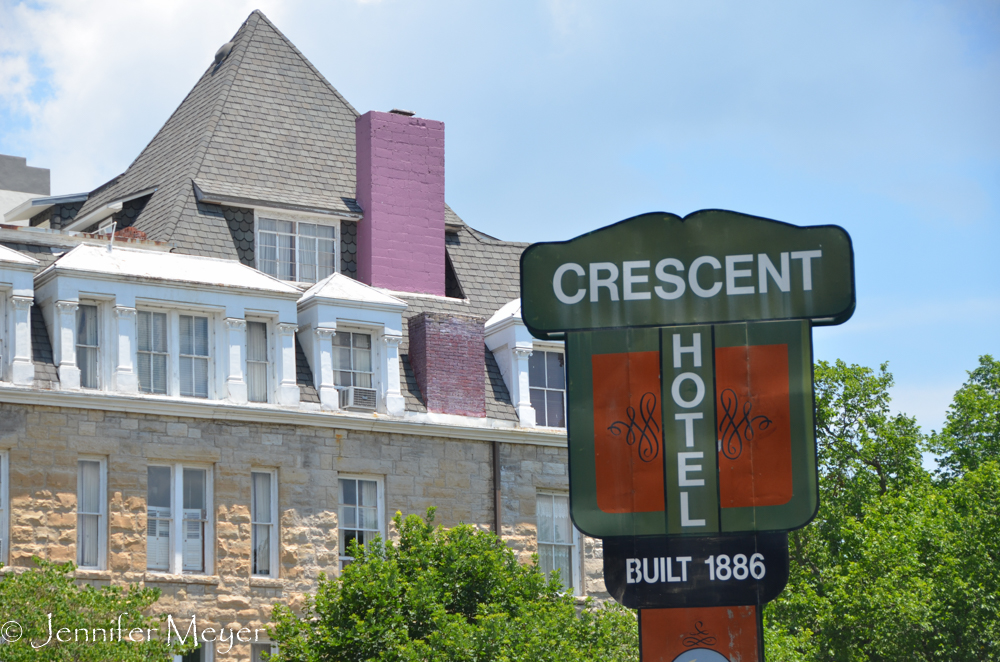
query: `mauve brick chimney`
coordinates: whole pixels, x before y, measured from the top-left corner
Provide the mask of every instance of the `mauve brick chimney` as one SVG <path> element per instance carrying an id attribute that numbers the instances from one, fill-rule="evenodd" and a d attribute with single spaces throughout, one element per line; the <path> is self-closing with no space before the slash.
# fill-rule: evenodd
<path id="1" fill-rule="evenodd" d="M 358 225 L 358 279 L 371 285 L 399 291 L 445 295 L 444 152 L 444 123 L 400 114 L 371 111 L 356 119 L 356 148 L 357 200 L 365 215 Z"/>
<path id="2" fill-rule="evenodd" d="M 482 318 L 440 313 L 422 313 L 408 319 L 409 337 L 409 360 L 428 410 L 432 412 L 468 416 L 485 417 L 485 359 L 484 322 Z"/>

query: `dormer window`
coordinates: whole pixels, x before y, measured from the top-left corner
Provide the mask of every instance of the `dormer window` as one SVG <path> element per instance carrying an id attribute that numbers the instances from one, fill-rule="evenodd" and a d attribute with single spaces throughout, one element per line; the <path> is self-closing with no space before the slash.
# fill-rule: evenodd
<path id="1" fill-rule="evenodd" d="M 333 339 L 333 356 L 335 376 L 335 382 L 338 387 L 345 387 L 356 386 L 366 388 L 372 388 L 373 373 L 371 334 L 338 331 Z"/>
<path id="2" fill-rule="evenodd" d="M 258 269 L 281 280 L 314 283 L 327 277 L 335 272 L 337 253 L 335 226 L 298 221 L 258 218 Z"/>
<path id="3" fill-rule="evenodd" d="M 80 387 L 95 389 L 100 388 L 99 381 L 99 364 L 98 315 L 98 305 L 80 304 L 77 310 L 76 339 L 76 361 L 80 371 Z"/>
<path id="4" fill-rule="evenodd" d="M 536 349 L 529 358 L 530 401 L 536 415 L 536 424 L 545 427 L 566 427 L 565 418 L 565 393 L 566 385 L 564 356 L 562 352 L 543 351 Z"/>

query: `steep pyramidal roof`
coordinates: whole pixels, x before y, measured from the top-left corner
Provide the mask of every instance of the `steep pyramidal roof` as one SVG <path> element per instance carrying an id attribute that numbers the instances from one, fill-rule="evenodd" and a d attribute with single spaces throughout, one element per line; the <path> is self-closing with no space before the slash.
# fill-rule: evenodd
<path id="1" fill-rule="evenodd" d="M 262 13 L 254 10 L 233 38 L 233 50 L 218 64 L 213 62 L 177 109 L 126 172 L 92 193 L 78 217 L 135 193 L 157 187 L 134 226 L 152 239 L 175 242 L 179 252 L 238 259 L 228 226 L 216 206 L 199 204 L 195 194 L 210 193 L 208 198 L 248 204 L 354 213 L 361 212 L 355 201 L 355 110 Z"/>

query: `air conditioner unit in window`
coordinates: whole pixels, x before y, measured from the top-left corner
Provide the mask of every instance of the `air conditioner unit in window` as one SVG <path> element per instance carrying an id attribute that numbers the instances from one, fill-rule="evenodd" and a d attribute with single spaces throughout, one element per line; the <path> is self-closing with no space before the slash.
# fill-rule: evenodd
<path id="1" fill-rule="evenodd" d="M 374 411 L 377 407 L 377 392 L 375 389 L 352 386 L 340 389 L 340 407 L 348 409 L 360 409 Z"/>

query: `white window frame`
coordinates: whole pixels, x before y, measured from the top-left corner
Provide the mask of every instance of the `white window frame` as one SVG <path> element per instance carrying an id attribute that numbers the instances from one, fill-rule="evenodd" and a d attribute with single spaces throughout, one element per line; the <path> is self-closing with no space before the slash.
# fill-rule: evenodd
<path id="1" fill-rule="evenodd" d="M 10 370 L 11 360 L 9 346 L 14 343 L 7 341 L 17 333 L 13 328 L 15 323 L 13 316 L 9 317 L 7 312 L 10 307 L 7 300 L 11 298 L 11 290 L 0 288 L 0 382 L 7 381 L 12 381 L 12 376 L 8 376 Z"/>
<path id="2" fill-rule="evenodd" d="M 255 662 L 255 649 L 257 650 L 264 649 L 264 651 L 270 653 L 272 656 L 277 654 L 278 650 L 277 644 L 267 641 L 262 642 L 255 642 L 251 644 L 251 656 L 250 658 L 251 662 Z"/>
<path id="3" fill-rule="evenodd" d="M 248 402 L 261 404 L 268 403 L 273 403 L 277 401 L 276 388 L 276 361 L 278 349 L 276 342 L 276 319 L 252 314 L 248 311 L 245 320 L 247 325 L 244 342 L 244 373 L 247 386 Z M 266 388 L 266 400 L 260 402 L 249 400 L 249 367 L 251 362 L 249 357 L 250 341 L 250 323 L 261 323 L 265 325 L 267 357 L 265 361 L 267 365 Z"/>
<path id="4" fill-rule="evenodd" d="M 530 356 L 528 363 L 528 388 L 529 402 L 531 390 L 556 391 L 562 392 L 563 396 L 563 417 L 564 423 L 568 422 L 568 402 L 566 384 L 568 380 L 568 375 L 566 375 L 566 366 L 565 347 L 560 343 L 540 343 L 536 341 L 533 345 L 532 353 L 544 352 L 547 353 L 557 353 L 563 355 L 564 377 L 564 389 L 543 388 L 530 385 Z M 541 419 L 536 409 L 536 424 L 540 427 L 545 427 L 553 429 L 566 429 L 567 425 L 559 426 L 542 425 L 537 422 Z"/>
<path id="5" fill-rule="evenodd" d="M 104 570 L 107 566 L 108 503 L 107 494 L 107 457 L 82 455 L 78 459 L 77 512 L 78 517 L 77 524 L 77 565 L 82 568 Z M 82 462 L 99 462 L 99 490 L 98 494 L 99 512 L 81 512 L 80 505 L 82 501 L 80 490 L 82 486 Z M 80 515 L 98 515 L 98 539 L 97 562 L 96 566 L 84 566 L 80 559 L 81 536 Z"/>
<path id="6" fill-rule="evenodd" d="M 570 518 L 570 524 L 572 531 L 572 543 L 570 555 L 570 563 L 572 575 L 572 595 L 584 595 L 583 550 L 583 544 L 582 535 Z M 565 543 L 557 543 L 540 540 L 540 525 L 538 521 L 538 502 L 541 497 L 563 497 L 567 499 L 567 506 L 569 498 L 568 493 L 551 490 L 537 490 L 536 495 L 536 544 L 559 545 L 565 545 Z"/>
<path id="7" fill-rule="evenodd" d="M 167 360 L 166 393 L 153 393 L 142 391 L 140 382 L 139 393 L 145 396 L 170 397 L 200 402 L 219 399 L 220 384 L 226 380 L 220 374 L 221 366 L 228 350 L 228 346 L 220 346 L 226 334 L 221 333 L 222 318 L 220 309 L 195 306 L 169 307 L 137 300 L 133 362 L 138 382 L 139 330 L 138 316 L 143 313 L 161 313 L 166 315 L 166 352 Z M 208 363 L 207 376 L 208 380 L 207 397 L 181 395 L 180 374 L 180 319 L 181 315 L 196 317 L 208 317 Z"/>
<path id="8" fill-rule="evenodd" d="M 367 324 L 360 321 L 338 319 L 335 336 L 348 333 L 369 335 L 371 341 L 372 363 L 372 388 L 376 393 L 376 407 L 375 411 L 385 413 L 385 394 L 383 388 L 383 379 L 387 378 L 386 371 L 387 365 L 383 363 L 384 359 L 383 343 L 384 326 Z M 337 385 L 337 370 L 333 368 L 333 385 L 339 391 L 348 387 Z M 337 349 L 335 338 L 331 338 L 331 367 L 333 364 L 333 354 Z"/>
<path id="9" fill-rule="evenodd" d="M 151 462 L 147 467 L 168 467 L 171 471 L 171 513 L 169 533 L 170 545 L 168 554 L 169 566 L 167 570 L 154 569 L 148 568 L 148 559 L 146 573 L 172 574 L 214 575 L 214 550 L 216 542 L 214 531 L 214 499 L 213 480 L 214 468 L 212 464 L 181 462 L 183 463 Z M 183 469 L 205 470 L 206 474 L 206 513 L 204 523 L 204 555 L 202 572 L 183 570 L 183 547 L 177 543 L 183 539 L 184 516 L 183 499 Z M 147 519 L 148 515 L 148 485 L 147 487 Z"/>
<path id="10" fill-rule="evenodd" d="M 291 212 L 283 210 L 275 210 L 263 208 L 254 209 L 254 267 L 263 273 L 261 262 L 262 251 L 260 249 L 262 245 L 260 237 L 262 219 L 287 222 L 315 224 L 334 228 L 334 250 L 333 273 L 340 273 L 340 261 L 341 231 L 340 218 L 327 215 L 315 215 L 302 212 Z M 298 241 L 296 243 L 295 253 L 296 257 L 295 271 L 296 279 L 287 282 L 298 282 L 312 284 L 307 281 L 298 280 L 300 268 Z M 296 237 L 298 237 L 298 226 L 296 226 Z M 318 277 L 317 282 L 323 279 Z"/>
<path id="11" fill-rule="evenodd" d="M 341 493 L 340 480 L 364 480 L 376 482 L 377 515 L 378 527 L 377 534 L 384 540 L 386 536 L 385 521 L 385 510 L 384 477 L 375 475 L 355 474 L 339 474 L 337 484 L 337 495 L 338 503 L 337 516 L 338 525 L 337 530 L 338 536 L 339 570 L 342 571 L 345 566 L 355 558 L 346 554 L 346 543 L 344 547 L 344 553 L 339 552 L 342 541 L 341 533 L 344 528 L 341 518 Z"/>
<path id="12" fill-rule="evenodd" d="M 278 472 L 272 468 L 251 468 L 251 575 L 258 577 L 279 577 L 278 563 L 279 559 L 279 542 L 280 530 L 279 525 Z M 254 572 L 253 563 L 254 535 L 254 526 L 259 524 L 253 518 L 254 512 L 253 503 L 254 505 L 253 482 L 252 477 L 254 473 L 265 474 L 271 476 L 271 496 L 269 505 L 271 513 L 270 547 L 269 552 L 270 570 L 267 574 Z"/>
<path id="13" fill-rule="evenodd" d="M 9 501 L 9 452 L 5 450 L 0 450 L 0 563 L 8 564 L 9 546 L 9 537 L 10 525 L 9 516 L 10 512 Z"/>

